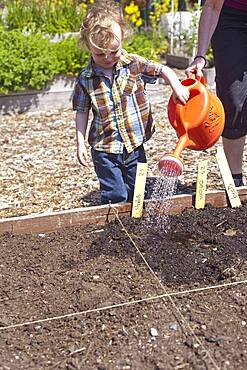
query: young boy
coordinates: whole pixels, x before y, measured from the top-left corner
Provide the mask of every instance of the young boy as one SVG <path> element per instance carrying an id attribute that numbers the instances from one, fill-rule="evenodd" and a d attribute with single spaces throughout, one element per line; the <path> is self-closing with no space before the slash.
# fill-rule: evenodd
<path id="1" fill-rule="evenodd" d="M 85 145 L 85 138 L 88 122 L 90 109 L 92 109 L 93 117 L 90 128 L 88 140 L 91 147 L 91 152 L 95 170 L 100 184 L 101 200 L 103 204 L 131 201 L 133 197 L 137 163 L 146 161 L 145 151 L 143 145 L 153 134 L 154 128 L 149 100 L 145 91 L 145 82 L 154 82 L 159 76 L 170 84 L 175 98 L 185 104 L 189 97 L 189 90 L 181 84 L 175 74 L 170 68 L 143 58 L 137 55 L 130 54 L 122 48 L 122 42 L 127 32 L 127 25 L 120 7 L 115 1 L 102 0 L 94 3 L 85 16 L 80 31 L 81 40 L 91 52 L 91 58 L 87 66 L 83 69 L 76 82 L 73 98 L 73 108 L 76 112 L 77 156 L 81 165 L 87 166 L 88 157 Z"/>

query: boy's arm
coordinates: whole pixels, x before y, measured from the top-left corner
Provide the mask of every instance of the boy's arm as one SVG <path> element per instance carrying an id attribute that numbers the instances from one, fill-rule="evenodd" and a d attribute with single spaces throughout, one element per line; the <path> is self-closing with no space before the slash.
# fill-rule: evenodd
<path id="1" fill-rule="evenodd" d="M 76 112 L 76 128 L 77 148 L 77 157 L 80 164 L 86 167 L 88 166 L 87 162 L 88 160 L 88 156 L 85 144 L 85 138 L 88 121 L 89 112 L 88 111 L 86 112 Z"/>
<path id="2" fill-rule="evenodd" d="M 164 79 L 171 87 L 173 91 L 174 97 L 174 101 L 177 102 L 177 100 L 178 100 L 184 104 L 186 103 L 189 98 L 190 93 L 189 92 L 188 88 L 182 85 L 174 71 L 170 68 L 166 66 L 162 66 L 160 77 Z"/>
<path id="3" fill-rule="evenodd" d="M 159 63 L 154 62 L 135 54 L 134 58 L 135 57 L 138 62 L 139 70 L 142 75 L 152 77 L 156 77 L 156 78 L 160 77 L 164 79 L 171 87 L 173 91 L 174 97 L 175 102 L 179 101 L 183 104 L 185 104 L 189 98 L 189 89 L 183 86 L 180 82 L 177 76 L 174 71 L 170 68 Z"/>

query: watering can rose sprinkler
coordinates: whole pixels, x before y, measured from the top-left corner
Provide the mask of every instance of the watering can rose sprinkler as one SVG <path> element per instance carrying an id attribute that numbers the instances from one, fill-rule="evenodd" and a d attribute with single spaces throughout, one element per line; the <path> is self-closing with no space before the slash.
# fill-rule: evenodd
<path id="1" fill-rule="evenodd" d="M 181 157 L 182 150 L 187 147 L 187 148 L 199 151 L 205 150 L 215 144 L 221 135 L 224 127 L 225 118 L 224 109 L 222 104 L 218 97 L 207 89 L 204 77 L 200 78 L 202 79 L 190 78 L 184 79 L 181 83 L 189 89 L 190 96 L 186 104 L 175 103 L 172 95 L 170 98 L 168 104 L 168 117 L 169 121 L 176 132 L 179 139 L 174 151 L 172 154 L 164 154 L 159 161 L 158 165 L 161 172 L 170 177 L 177 177 L 181 175 L 183 171 L 183 163 Z"/>

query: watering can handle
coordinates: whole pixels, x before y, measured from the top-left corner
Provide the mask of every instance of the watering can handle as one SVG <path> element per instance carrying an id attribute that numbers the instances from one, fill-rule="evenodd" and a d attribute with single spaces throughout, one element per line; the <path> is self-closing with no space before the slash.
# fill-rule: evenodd
<path id="1" fill-rule="evenodd" d="M 204 76 L 205 75 L 199 76 L 201 77 L 197 77 L 195 76 L 197 75 L 193 74 L 194 77 L 193 78 L 197 80 L 203 84 L 205 87 L 206 85 L 206 80 Z"/>
<path id="2" fill-rule="evenodd" d="M 202 93 L 205 95 L 205 86 L 204 84 L 205 80 L 203 76 L 200 80 L 200 81 L 194 78 L 189 78 L 182 81 L 193 81 L 195 82 L 188 85 L 185 83 L 183 84 L 189 89 L 190 93 L 190 99 L 199 94 Z M 182 126 L 183 127 L 184 127 L 186 133 L 188 130 L 188 122 L 185 121 L 184 114 L 185 109 L 186 105 L 187 104 L 183 105 L 180 103 L 176 103 L 175 106 L 176 118 L 177 124 Z M 197 118 L 198 122 L 202 121 L 202 117 L 198 116 Z M 205 113 L 201 112 L 202 116 L 203 115 Z"/>
<path id="3" fill-rule="evenodd" d="M 200 82 L 205 86 L 206 86 L 206 80 L 203 74 L 200 76 L 199 75 L 197 78 L 195 73 L 192 73 L 188 79 L 194 79 Z"/>

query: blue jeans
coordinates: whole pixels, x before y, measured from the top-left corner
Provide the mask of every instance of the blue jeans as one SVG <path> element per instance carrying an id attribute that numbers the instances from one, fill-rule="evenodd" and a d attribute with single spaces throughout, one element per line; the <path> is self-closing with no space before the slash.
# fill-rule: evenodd
<path id="1" fill-rule="evenodd" d="M 95 171 L 99 180 L 102 204 L 125 202 L 132 201 L 133 197 L 136 173 L 137 166 L 137 162 L 146 163 L 146 157 L 143 145 L 141 145 L 129 154 L 125 148 L 122 154 L 113 154 L 91 149 L 92 158 L 94 165 Z"/>

